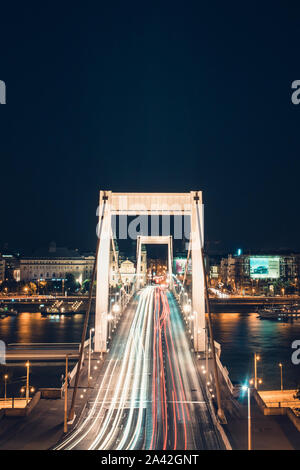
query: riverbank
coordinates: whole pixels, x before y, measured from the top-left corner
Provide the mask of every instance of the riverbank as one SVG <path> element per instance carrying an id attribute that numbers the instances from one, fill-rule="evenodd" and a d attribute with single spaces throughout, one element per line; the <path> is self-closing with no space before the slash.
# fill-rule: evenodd
<path id="1" fill-rule="evenodd" d="M 252 450 L 300 450 L 300 434 L 290 420 L 285 416 L 264 416 L 253 397 L 251 399 L 251 420 Z M 239 409 L 234 414 L 228 415 L 228 424 L 224 426 L 233 450 L 247 450 L 248 446 L 248 415 L 247 396 L 245 395 L 238 400 Z"/>
<path id="2" fill-rule="evenodd" d="M 228 298 L 221 298 L 211 297 L 210 300 L 212 313 L 233 312 L 238 311 L 241 313 L 249 313 L 254 311 L 257 309 L 267 305 L 280 305 L 284 304 L 288 305 L 296 302 L 300 303 L 300 296 L 278 296 L 274 297 L 252 296 L 233 296 Z M 0 297 L 0 304 L 14 309 L 20 313 L 25 311 L 33 313 L 38 313 L 41 309 L 41 305 L 48 307 L 58 300 L 61 300 L 68 305 L 70 305 L 78 301 L 83 301 L 83 305 L 86 306 L 87 297 L 82 295 L 78 296 L 71 296 L 67 297 L 63 296 L 18 296 L 19 295 L 12 296 Z M 92 311 L 95 311 L 95 297 L 92 301 Z M 85 307 L 80 310 L 85 311 Z"/>
<path id="3" fill-rule="evenodd" d="M 210 298 L 211 309 L 213 313 L 234 312 L 238 311 L 240 313 L 248 313 L 253 312 L 260 308 L 267 306 L 282 305 L 288 305 L 296 303 L 300 303 L 300 296 L 289 296 L 267 297 L 254 296 L 250 297 L 241 297 L 219 298 Z"/>

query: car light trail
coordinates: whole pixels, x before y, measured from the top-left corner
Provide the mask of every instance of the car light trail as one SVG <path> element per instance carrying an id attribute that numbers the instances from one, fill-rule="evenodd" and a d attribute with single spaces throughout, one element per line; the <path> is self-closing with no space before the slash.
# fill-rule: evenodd
<path id="1" fill-rule="evenodd" d="M 153 419 L 152 434 L 150 449 L 158 448 L 159 427 L 160 425 L 157 418 L 159 412 L 162 416 L 163 436 L 162 450 L 166 450 L 169 440 L 173 439 L 173 449 L 176 450 L 178 438 L 177 433 L 178 425 L 179 421 L 182 422 L 184 430 L 184 444 L 183 448 L 187 449 L 187 440 L 186 421 L 189 416 L 188 411 L 182 402 L 186 400 L 183 387 L 181 374 L 179 369 L 174 345 L 173 334 L 170 324 L 171 320 L 170 315 L 170 309 L 166 293 L 163 289 L 157 288 L 155 294 L 154 322 L 153 363 L 153 375 L 152 388 L 153 398 L 152 415 Z M 164 369 L 164 357 L 166 357 L 168 367 L 165 373 Z M 170 387 L 168 387 L 166 373 L 171 379 Z M 156 399 L 157 390 L 160 390 L 160 398 L 159 402 Z M 157 374 L 157 361 L 159 364 L 159 374 Z M 172 428 L 172 437 L 169 432 L 171 426 Z M 156 410 L 159 403 L 161 408 Z M 173 349 L 170 350 L 169 342 Z M 156 386 L 159 381 L 159 388 Z M 179 407 L 182 410 L 180 415 Z M 158 355 L 159 361 L 156 360 Z M 171 405 L 172 409 L 168 410 Z"/>
<path id="2" fill-rule="evenodd" d="M 172 295 L 160 287 L 149 286 L 140 291 L 136 308 L 131 307 L 121 322 L 118 336 L 114 337 L 111 347 L 103 366 L 103 374 L 99 379 L 90 402 L 92 406 L 82 416 L 75 428 L 55 449 L 114 449 L 119 450 L 146 449 L 177 450 L 207 448 L 218 448 L 219 444 L 207 404 L 201 390 L 200 380 L 195 361 L 190 350 L 184 329 L 184 324 Z"/>

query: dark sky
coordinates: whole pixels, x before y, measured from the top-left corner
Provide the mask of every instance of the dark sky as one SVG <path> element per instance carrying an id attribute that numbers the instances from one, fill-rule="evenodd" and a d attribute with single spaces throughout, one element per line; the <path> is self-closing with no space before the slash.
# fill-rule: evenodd
<path id="1" fill-rule="evenodd" d="M 220 240 L 224 246 L 232 247 L 300 249 L 299 187 L 300 161 L 299 157 L 300 107 L 291 103 L 291 82 L 300 78 L 300 7 L 296 1 L 266 2 L 223 2 L 177 1 L 100 2 L 48 3 L 7 2 L 1 5 L 0 32 L 0 77 L 7 85 L 7 105 L 0 105 L 0 194 L 1 200 L 0 245 L 6 242 L 12 247 L 28 249 L 56 240 L 59 245 L 91 249 L 95 246 L 96 208 L 99 188 L 117 191 L 175 191 L 204 190 L 206 240 Z"/>

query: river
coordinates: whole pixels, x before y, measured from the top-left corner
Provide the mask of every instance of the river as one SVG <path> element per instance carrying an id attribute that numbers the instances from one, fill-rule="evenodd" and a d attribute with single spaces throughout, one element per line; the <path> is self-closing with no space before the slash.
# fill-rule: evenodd
<path id="1" fill-rule="evenodd" d="M 221 313 L 213 314 L 213 322 L 215 338 L 222 346 L 221 361 L 228 368 L 231 380 L 240 382 L 253 376 L 253 358 L 254 352 L 258 353 L 262 359 L 258 362 L 258 377 L 263 379 L 262 389 L 280 389 L 280 375 L 279 362 L 283 363 L 283 379 L 285 388 L 294 388 L 300 384 L 300 366 L 293 365 L 291 360 L 292 350 L 291 345 L 293 341 L 300 338 L 300 320 L 290 323 L 283 323 L 276 321 L 260 320 L 255 313 Z M 75 315 L 71 317 L 43 317 L 38 313 L 30 313 L 24 312 L 15 317 L 7 317 L 0 320 L 0 339 L 7 344 L 13 343 L 64 342 L 80 342 L 84 315 Z M 60 377 L 64 370 L 64 364 L 60 362 L 44 363 L 32 362 L 30 369 L 30 385 L 37 387 L 55 387 L 60 386 Z M 25 364 L 19 363 L 11 363 L 6 366 L 1 366 L 0 374 L 9 373 L 8 394 L 18 395 L 23 384 L 26 371 Z M 0 395 L 4 392 L 3 382 L 0 375 Z M 92 326 L 94 317 L 92 315 L 90 323 Z"/>
<path id="2" fill-rule="evenodd" d="M 280 389 L 280 372 L 279 363 L 283 363 L 283 384 L 284 388 L 294 388 L 300 384 L 300 366 L 293 365 L 291 357 L 294 350 L 290 347 L 293 341 L 300 338 L 300 319 L 293 322 L 294 323 L 262 319 L 257 318 L 257 313 L 219 313 L 213 315 L 213 320 L 215 339 L 221 343 L 222 351 L 221 357 L 222 363 L 228 368 L 231 380 L 242 382 L 246 379 L 252 378 L 254 374 L 254 352 L 258 353 L 261 359 L 257 363 L 258 376 L 263 382 L 260 388 L 266 390 Z"/>

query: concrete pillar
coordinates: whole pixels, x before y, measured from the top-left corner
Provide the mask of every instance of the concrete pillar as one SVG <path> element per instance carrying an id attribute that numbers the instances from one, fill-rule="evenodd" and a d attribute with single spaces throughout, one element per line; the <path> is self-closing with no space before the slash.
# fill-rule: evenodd
<path id="1" fill-rule="evenodd" d="M 94 347 L 96 352 L 105 352 L 107 348 L 107 329 L 108 325 L 107 320 L 108 311 L 109 281 L 109 269 L 111 228 L 111 219 L 110 202 L 111 192 L 107 191 L 100 191 L 99 215 L 101 217 L 103 206 L 103 198 L 105 194 L 108 198 L 106 204 L 103 221 L 97 264 L 97 276 L 96 299 L 95 324 L 95 345 Z"/>
<path id="2" fill-rule="evenodd" d="M 136 278 L 136 289 L 139 290 L 143 284 L 141 277 L 141 251 L 142 245 L 140 236 L 137 236 L 137 259 Z"/>
<path id="3" fill-rule="evenodd" d="M 204 235 L 202 196 L 201 192 L 196 193 L 194 190 L 191 194 L 191 241 L 192 275 L 193 284 L 192 285 L 192 312 L 194 316 L 194 329 L 193 334 L 195 351 L 204 352 L 205 350 L 205 304 L 204 281 L 204 274 L 202 264 L 202 256 L 200 246 L 200 235 L 198 227 L 197 214 L 197 208 L 195 198 L 198 193 L 199 199 L 198 204 L 199 208 L 201 229 L 201 239 L 204 244 Z"/>
<path id="4" fill-rule="evenodd" d="M 169 237 L 168 246 L 168 267 L 169 285 L 169 286 L 172 291 L 173 285 L 173 278 L 172 274 L 173 270 L 172 268 L 173 258 L 173 251 L 172 240 L 172 236 Z"/>

